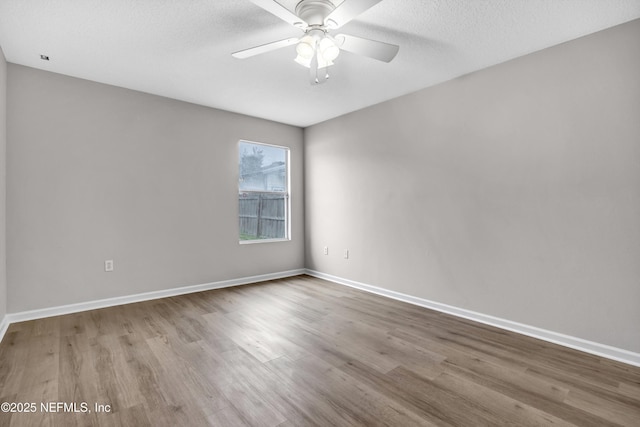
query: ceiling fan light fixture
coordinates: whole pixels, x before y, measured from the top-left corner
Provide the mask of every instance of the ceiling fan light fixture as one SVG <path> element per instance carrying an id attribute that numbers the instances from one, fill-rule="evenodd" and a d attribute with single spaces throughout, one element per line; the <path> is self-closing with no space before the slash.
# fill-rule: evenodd
<path id="1" fill-rule="evenodd" d="M 318 57 L 318 67 L 319 69 L 328 67 L 334 65 L 334 64 L 331 60 L 327 60 L 320 55 Z"/>
<path id="2" fill-rule="evenodd" d="M 339 47 L 328 37 L 324 37 L 319 44 L 319 48 L 320 56 L 327 62 L 331 62 L 337 58 L 340 52 Z"/>
<path id="3" fill-rule="evenodd" d="M 300 42 L 296 46 L 296 51 L 299 56 L 306 59 L 311 59 L 315 52 L 315 48 L 316 42 L 313 37 L 307 35 L 300 39 Z"/>
<path id="4" fill-rule="evenodd" d="M 325 58 L 321 55 L 317 55 L 317 69 L 325 68 L 334 65 L 334 62 Z M 307 68 L 311 68 L 312 60 L 313 60 L 313 56 L 310 58 L 306 58 L 300 55 L 299 55 L 293 60 L 303 66 Z"/>
<path id="5" fill-rule="evenodd" d="M 313 58 L 306 58 L 300 55 L 299 55 L 293 60 L 299 64 L 307 68 L 310 68 L 311 64 L 311 59 Z"/>

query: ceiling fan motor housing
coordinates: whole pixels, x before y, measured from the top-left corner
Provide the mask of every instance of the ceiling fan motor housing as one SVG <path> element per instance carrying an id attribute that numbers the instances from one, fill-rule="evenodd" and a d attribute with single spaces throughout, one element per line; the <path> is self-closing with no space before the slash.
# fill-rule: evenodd
<path id="1" fill-rule="evenodd" d="M 309 27 L 320 27 L 324 29 L 325 25 L 325 20 L 330 13 L 335 9 L 335 5 L 330 0 L 302 0 L 297 5 L 295 9 L 296 15 L 306 22 Z"/>

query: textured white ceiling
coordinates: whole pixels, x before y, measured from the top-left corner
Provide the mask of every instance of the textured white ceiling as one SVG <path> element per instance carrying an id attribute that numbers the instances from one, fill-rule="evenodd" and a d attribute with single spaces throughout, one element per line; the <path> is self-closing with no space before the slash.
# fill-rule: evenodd
<path id="1" fill-rule="evenodd" d="M 257 45 L 298 35 L 300 31 L 246 0 L 0 0 L 0 44 L 9 62 L 295 125 L 307 126 L 487 67 L 640 17 L 640 0 L 384 0 L 343 27 L 341 32 L 400 45 L 399 55 L 389 64 L 343 52 L 331 68 L 332 77 L 325 85 L 311 86 L 308 82 L 308 71 L 294 62 L 295 46 L 243 60 L 233 58 L 230 53 Z M 293 10 L 298 0 L 281 0 L 281 4 Z M 40 59 L 41 53 L 50 56 L 49 62 Z"/>

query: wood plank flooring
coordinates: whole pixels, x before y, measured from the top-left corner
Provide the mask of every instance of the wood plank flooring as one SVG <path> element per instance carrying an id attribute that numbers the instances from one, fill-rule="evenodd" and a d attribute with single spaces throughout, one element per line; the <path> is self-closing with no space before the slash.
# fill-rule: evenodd
<path id="1" fill-rule="evenodd" d="M 291 278 L 12 324 L 0 345 L 0 402 L 37 405 L 33 413 L 0 412 L 0 426 L 358 426 L 640 426 L 640 369 L 555 345 L 306 276 Z M 109 405 L 109 411 L 96 411 L 96 404 Z M 42 403 L 57 411 L 45 412 Z"/>

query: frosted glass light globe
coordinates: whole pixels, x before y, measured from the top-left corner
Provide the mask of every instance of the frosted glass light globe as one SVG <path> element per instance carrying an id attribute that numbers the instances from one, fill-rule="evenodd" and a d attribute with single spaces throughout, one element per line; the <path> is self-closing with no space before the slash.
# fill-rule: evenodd
<path id="1" fill-rule="evenodd" d="M 299 42 L 296 47 L 296 51 L 299 56 L 306 59 L 311 59 L 315 52 L 315 39 L 310 36 L 304 36 Z"/>
<path id="2" fill-rule="evenodd" d="M 325 36 L 320 42 L 319 46 L 319 50 L 322 56 L 326 62 L 331 62 L 339 56 L 340 50 L 338 46 L 329 38 Z"/>

